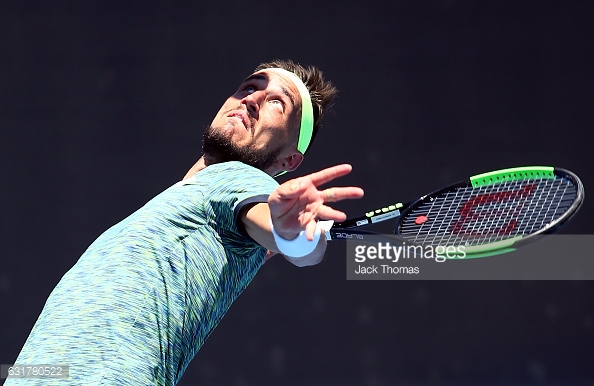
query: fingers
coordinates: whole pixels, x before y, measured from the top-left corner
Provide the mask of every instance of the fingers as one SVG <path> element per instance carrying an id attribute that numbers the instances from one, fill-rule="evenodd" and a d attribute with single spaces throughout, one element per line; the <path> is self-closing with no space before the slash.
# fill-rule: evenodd
<path id="1" fill-rule="evenodd" d="M 334 192 L 334 188 L 329 188 L 324 191 L 324 202 L 333 202 L 335 201 Z"/>
<path id="2" fill-rule="evenodd" d="M 335 202 L 347 199 L 355 199 L 363 197 L 364 193 L 363 189 L 356 187 L 333 187 L 323 190 L 323 196 L 324 202 L 328 203 Z"/>
<path id="3" fill-rule="evenodd" d="M 304 192 L 313 184 L 315 187 L 324 184 L 349 173 L 352 169 L 351 165 L 347 164 L 343 164 L 321 170 L 321 171 L 302 177 L 290 180 L 282 184 L 275 190 L 279 198 L 286 199 L 295 198 L 300 196 Z M 353 194 L 351 190 L 345 195 L 341 192 L 335 192 L 336 196 L 332 196 L 328 202 L 332 202 L 350 198 L 359 198 L 363 196 L 361 189 L 357 188 L 361 192 Z"/>
<path id="4" fill-rule="evenodd" d="M 275 223 L 275 228 L 284 229 L 286 233 L 297 232 L 305 229 L 307 238 L 312 241 L 317 219 L 344 221 L 347 216 L 342 212 L 334 209 L 326 204 L 349 199 L 355 199 L 363 197 L 364 193 L 360 187 L 333 187 L 322 190 L 317 189 L 319 185 L 326 183 L 349 173 L 353 169 L 349 164 L 343 164 L 321 170 L 315 173 L 288 181 L 278 186 L 276 190 L 269 196 L 268 201 L 271 217 Z"/>
<path id="5" fill-rule="evenodd" d="M 308 176 L 314 184 L 316 186 L 322 185 L 335 179 L 342 176 L 349 174 L 353 167 L 349 164 L 342 164 L 327 168 L 315 173 L 313 173 Z"/>
<path id="6" fill-rule="evenodd" d="M 345 213 L 325 205 L 321 205 L 318 210 L 317 217 L 318 219 L 329 220 L 333 220 L 339 222 L 345 221 L 346 217 L 347 217 Z"/>
<path id="7" fill-rule="evenodd" d="M 337 210 L 325 205 L 320 205 L 318 208 L 317 215 L 309 221 L 307 223 L 305 227 L 306 236 L 309 241 L 313 240 L 314 235 L 317 225 L 317 220 L 332 220 L 338 222 L 344 221 L 347 217 L 345 213 L 341 211 Z"/>
<path id="8" fill-rule="evenodd" d="M 314 239 L 314 235 L 317 225 L 316 221 L 309 221 L 307 224 L 305 229 L 306 237 L 309 241 L 312 241 Z"/>

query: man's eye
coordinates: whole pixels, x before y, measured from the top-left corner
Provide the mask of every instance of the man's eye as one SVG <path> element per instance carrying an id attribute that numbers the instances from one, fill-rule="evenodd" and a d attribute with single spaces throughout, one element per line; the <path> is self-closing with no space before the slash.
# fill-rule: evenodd
<path id="1" fill-rule="evenodd" d="M 276 99 L 272 99 L 268 101 L 277 107 L 282 108 L 280 109 L 284 110 L 284 105 L 281 100 Z"/>
<path id="2" fill-rule="evenodd" d="M 251 94 L 255 92 L 257 90 L 252 86 L 247 86 L 245 89 L 245 91 L 249 94 Z"/>

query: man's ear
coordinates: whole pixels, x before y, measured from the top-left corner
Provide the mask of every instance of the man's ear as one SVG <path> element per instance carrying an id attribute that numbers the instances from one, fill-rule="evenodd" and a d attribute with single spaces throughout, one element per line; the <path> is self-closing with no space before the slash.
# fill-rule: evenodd
<path id="1" fill-rule="evenodd" d="M 286 172 L 291 172 L 297 169 L 299 165 L 300 165 L 304 158 L 303 154 L 299 152 L 295 152 L 288 156 L 281 159 L 282 169 L 288 171 Z"/>

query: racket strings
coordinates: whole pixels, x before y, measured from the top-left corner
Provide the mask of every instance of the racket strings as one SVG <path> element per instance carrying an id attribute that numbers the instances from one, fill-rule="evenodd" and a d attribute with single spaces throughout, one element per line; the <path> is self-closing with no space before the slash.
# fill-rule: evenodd
<path id="1" fill-rule="evenodd" d="M 468 187 L 458 188 L 435 197 L 428 198 L 417 207 L 412 209 L 401 223 L 400 234 L 410 242 L 432 245 L 482 245 L 536 232 L 549 225 L 569 210 L 577 196 L 577 188 L 569 179 L 559 177 L 552 179 L 535 179 L 510 181 L 478 188 Z M 421 215 L 426 216 L 428 220 L 421 224 L 415 223 L 415 219 Z"/>

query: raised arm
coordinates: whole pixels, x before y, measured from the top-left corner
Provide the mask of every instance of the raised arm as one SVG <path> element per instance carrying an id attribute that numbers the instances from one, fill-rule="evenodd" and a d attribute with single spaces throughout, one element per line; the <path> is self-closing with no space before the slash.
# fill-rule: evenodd
<path id="1" fill-rule="evenodd" d="M 319 190 L 320 186 L 349 173 L 352 169 L 350 165 L 344 164 L 328 168 L 312 174 L 290 180 L 280 185 L 269 197 L 267 204 L 261 203 L 252 206 L 243 211 L 240 217 L 247 232 L 256 242 L 273 252 L 281 252 L 272 233 L 271 226 L 271 219 L 276 234 L 286 240 L 293 240 L 297 238 L 301 231 L 305 231 L 305 236 L 309 241 L 313 240 L 318 220 L 324 220 L 345 221 L 346 215 L 342 212 L 334 209 L 326 204 L 346 199 L 362 198 L 363 190 L 357 187 L 336 187 Z M 322 260 L 326 246 L 325 237 L 320 237 L 320 241 L 312 252 L 304 256 L 287 256 L 289 261 L 298 266 L 303 266 L 317 264 Z"/>

